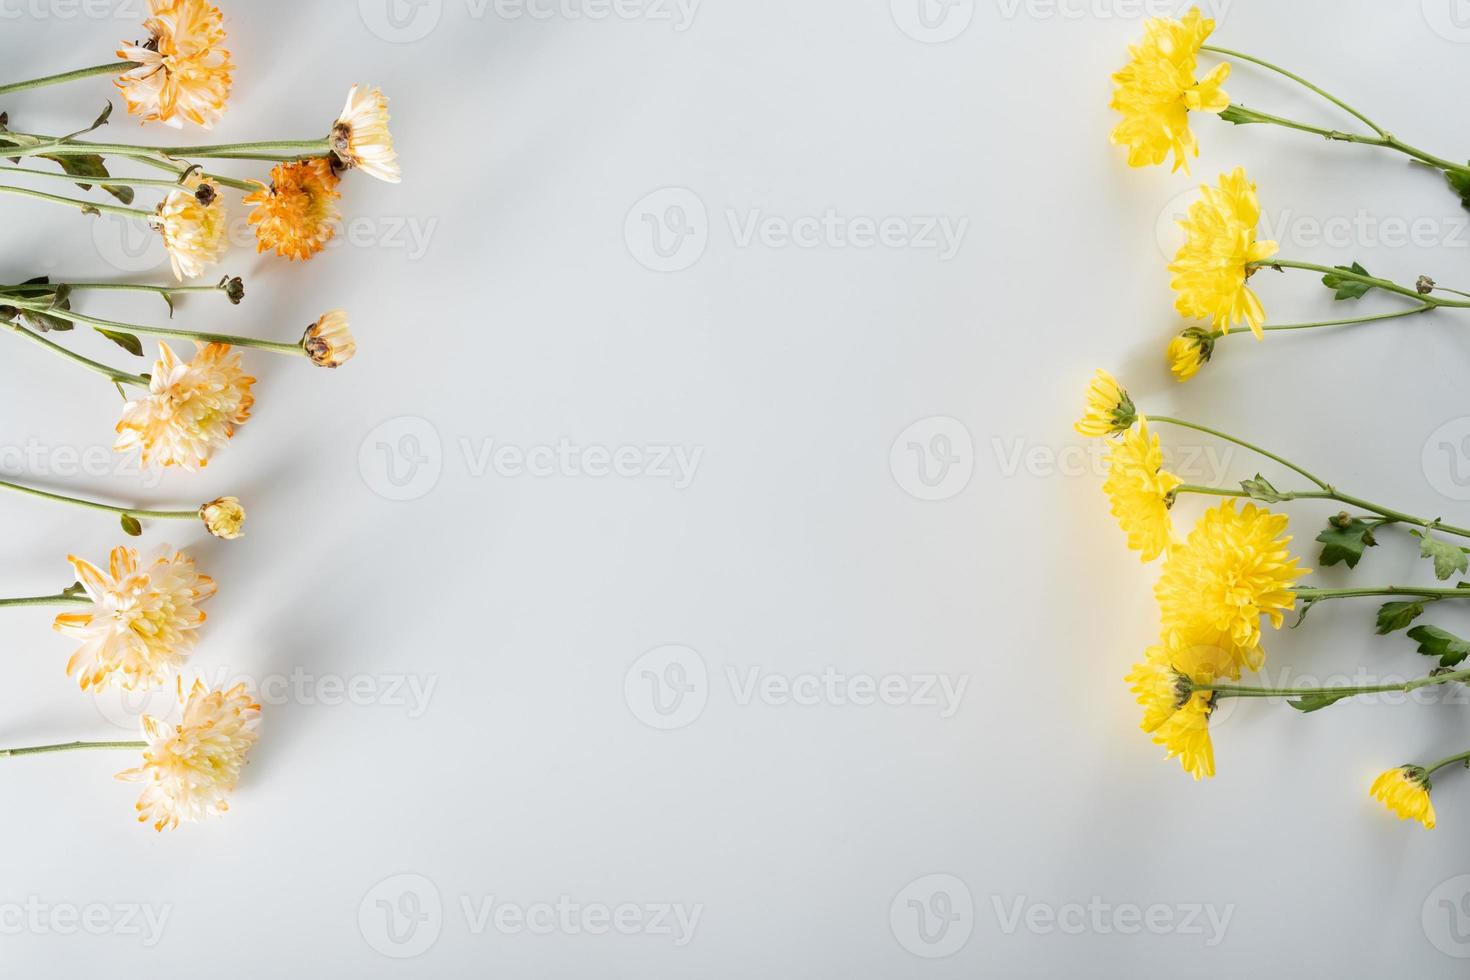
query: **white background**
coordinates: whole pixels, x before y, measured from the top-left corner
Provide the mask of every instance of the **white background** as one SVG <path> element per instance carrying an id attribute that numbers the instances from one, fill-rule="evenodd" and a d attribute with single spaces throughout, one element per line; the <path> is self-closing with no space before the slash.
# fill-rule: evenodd
<path id="1" fill-rule="evenodd" d="M 305 266 L 255 254 L 246 236 L 220 269 L 247 277 L 245 305 L 196 296 L 178 314 L 185 325 L 293 340 L 325 308 L 350 308 L 362 354 L 338 373 L 255 352 L 257 413 L 204 475 L 142 480 L 106 456 L 119 401 L 109 386 L 38 350 L 5 340 L 0 426 L 5 473 L 111 499 L 185 506 L 233 492 L 251 511 L 245 540 L 217 543 L 192 526 L 148 527 L 148 540 L 186 545 L 221 586 L 192 669 L 214 682 L 246 677 L 266 698 L 261 739 L 227 818 L 161 835 L 131 820 L 136 787 L 111 781 L 131 753 L 22 758 L 0 765 L 0 967 L 7 976 L 298 976 L 977 977 L 1236 975 L 1461 976 L 1470 947 L 1470 865 L 1470 776 L 1446 771 L 1435 788 L 1439 830 L 1398 823 L 1366 795 L 1376 771 L 1470 746 L 1465 704 L 1347 704 L 1307 717 L 1270 702 L 1223 710 L 1213 726 L 1220 776 L 1196 785 L 1142 735 L 1122 676 L 1156 633 L 1152 580 L 1108 517 L 1096 459 L 1070 429 L 1092 369 L 1111 367 L 1146 411 L 1188 416 L 1269 444 L 1361 495 L 1466 524 L 1457 440 L 1467 432 L 1465 318 L 1449 314 L 1358 330 L 1231 340 L 1188 388 L 1170 381 L 1161 352 L 1177 323 L 1164 267 L 1188 188 L 1238 164 L 1248 167 L 1284 255 L 1470 288 L 1470 218 L 1434 177 L 1382 152 L 1203 118 L 1195 176 L 1129 168 L 1110 144 L 1109 79 L 1143 24 L 1136 0 L 961 0 L 924 27 L 908 0 L 706 0 L 695 8 L 634 3 L 597 20 L 586 9 L 430 0 L 387 19 L 385 2 L 233 2 L 226 4 L 237 83 L 218 140 L 322 135 L 353 81 L 386 89 L 406 180 L 396 188 L 353 174 L 343 188 L 353 237 Z M 1461 158 L 1470 15 L 1437 0 L 1218 4 L 1218 41 L 1297 68 L 1433 151 Z M 79 695 L 46 609 L 5 614 L 0 726 L 6 744 L 131 736 L 140 704 Z M 125 249 L 122 225 L 19 199 L 4 201 L 3 278 L 167 277 L 161 253 Z M 0 63 L 16 79 L 98 62 L 137 30 L 138 3 L 3 0 Z M 1403 637 L 1373 638 L 1371 602 L 1318 609 L 1302 630 L 1268 637 L 1272 683 L 1415 676 L 1428 666 Z M 69 551 L 99 559 L 122 537 L 109 519 L 14 498 L 0 501 L 6 544 L 0 594 L 33 594 L 65 586 Z M 797 681 L 830 669 L 855 682 L 966 685 L 951 715 L 939 704 L 789 703 L 745 691 L 749 678 Z M 540 476 L 480 461 L 494 447 L 631 447 L 654 472 L 593 478 L 558 462 Z M 593 915 L 665 904 L 699 916 L 691 937 L 643 912 L 639 934 L 514 928 L 513 912 L 556 902 Z M 17 128 L 61 131 L 87 122 L 111 90 L 93 80 L 1 100 Z M 862 247 L 835 231 L 806 248 L 742 234 L 753 216 L 800 229 L 831 211 L 835 228 L 892 218 L 921 240 Z M 1346 125 L 1286 83 L 1241 64 L 1227 87 L 1237 102 Z M 1351 577 L 1333 568 L 1318 583 L 1415 581 L 1426 573 L 1405 539 L 1391 533 Z M 1335 313 L 1309 275 L 1256 280 L 1276 321 Z M 121 923 L 63 936 L 68 907 L 167 912 L 158 942 Z M 1180 466 L 1196 482 L 1240 480 L 1262 467 L 1240 454 Z M 157 300 L 91 296 L 86 311 L 158 321 Z M 118 115 L 104 138 L 194 141 Z M 672 715 L 655 710 L 650 679 L 682 680 L 689 689 Z M 658 446 L 698 457 L 691 481 L 657 473 Z M 950 458 L 949 480 L 927 488 L 912 443 Z M 1326 508 L 1291 507 L 1304 563 Z M 964 234 L 949 255 L 921 233 L 937 217 Z M 951 913 L 948 931 L 919 934 L 915 907 Z M 1463 631 L 1464 611 L 1436 609 L 1430 621 Z M 77 333 L 84 350 L 118 361 L 127 355 Z M 1167 432 L 1176 451 L 1225 449 Z"/>

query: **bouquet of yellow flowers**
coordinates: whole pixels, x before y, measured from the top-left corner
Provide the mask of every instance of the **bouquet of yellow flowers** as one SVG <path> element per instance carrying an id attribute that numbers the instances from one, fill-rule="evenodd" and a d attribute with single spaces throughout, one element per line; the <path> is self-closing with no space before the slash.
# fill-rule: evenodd
<path id="1" fill-rule="evenodd" d="M 338 231 L 343 180 L 352 170 L 392 184 L 401 180 L 385 97 L 375 88 L 353 85 L 340 112 L 317 138 L 174 146 L 103 142 L 85 138 L 111 122 L 111 103 L 86 127 L 54 136 L 17 123 L 9 111 L 0 114 L 0 194 L 66 207 L 87 216 L 118 215 L 159 235 L 175 280 L 167 283 L 62 281 L 42 276 L 0 287 L 0 327 L 24 341 L 106 379 L 122 397 L 113 448 L 149 467 L 201 471 L 251 416 L 255 378 L 247 373 L 243 353 L 253 350 L 302 358 L 319 367 L 338 368 L 357 353 L 347 314 L 338 308 L 315 317 L 298 336 L 274 339 L 127 322 L 84 310 L 118 290 L 157 294 L 172 322 L 178 302 L 191 293 L 211 294 L 239 306 L 246 288 L 239 276 L 194 285 L 228 250 L 227 197 L 238 192 L 260 251 L 303 262 L 323 250 Z M 137 806 L 139 820 L 161 830 L 225 811 L 256 735 L 260 706 L 243 683 L 219 691 L 183 677 L 216 585 L 183 551 L 118 546 L 102 567 L 76 555 L 67 557 L 75 583 L 54 594 L 0 599 L 0 607 L 63 606 L 54 629 L 79 644 L 64 668 L 83 691 L 148 689 L 171 684 L 177 692 L 179 716 L 173 723 L 144 715 L 138 741 L 78 742 L 0 749 L 0 756 L 14 757 L 81 749 L 141 749 L 142 763 L 118 776 L 145 784 Z M 99 76 L 110 76 L 129 113 L 145 123 L 211 128 L 226 112 L 234 67 L 221 11 L 204 0 L 149 0 L 146 38 L 122 43 L 108 63 L 0 86 L 0 97 Z M 247 514 L 238 497 L 217 495 L 199 507 L 144 509 L 55 492 L 17 474 L 4 474 L 0 489 L 111 515 L 129 537 L 143 535 L 145 521 L 195 521 L 221 540 L 241 539 Z M 144 339 L 156 340 L 156 353 L 145 371 L 105 364 L 74 351 L 60 336 L 79 328 L 94 330 L 133 357 L 145 358 Z M 240 177 L 216 172 L 215 167 L 243 163 L 261 170 Z"/>

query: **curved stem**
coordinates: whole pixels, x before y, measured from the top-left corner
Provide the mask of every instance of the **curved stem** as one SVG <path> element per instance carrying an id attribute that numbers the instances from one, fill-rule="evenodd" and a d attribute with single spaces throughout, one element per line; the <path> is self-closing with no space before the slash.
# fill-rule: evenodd
<path id="1" fill-rule="evenodd" d="M 85 595 L 67 594 L 63 593 L 49 596 L 13 598 L 0 599 L 0 608 L 14 608 L 27 607 L 92 604 L 92 600 Z"/>
<path id="2" fill-rule="evenodd" d="M 1278 116 L 1233 103 L 1227 111 L 1244 123 L 1266 123 L 1322 137 L 1329 140 L 1362 144 L 1392 149 L 1443 171 L 1470 175 L 1470 167 L 1436 156 L 1404 142 L 1390 135 L 1368 136 L 1327 129 Z"/>
<path id="3" fill-rule="evenodd" d="M 88 749 L 146 749 L 149 743 L 145 741 L 101 741 L 89 742 L 75 741 L 75 742 L 38 746 L 0 749 L 0 757 L 9 757 Z"/>
<path id="4" fill-rule="evenodd" d="M 148 388 L 151 384 L 148 378 L 118 370 L 85 357 L 55 343 L 29 330 L 17 323 L 0 319 L 0 326 L 24 337 L 50 350 L 55 353 L 102 375 L 115 383 L 132 385 L 138 387 Z"/>
<path id="5" fill-rule="evenodd" d="M 24 81 L 0 85 L 0 95 L 33 89 L 99 75 L 120 73 L 136 66 L 130 61 L 114 61 L 105 64 Z"/>
<path id="6" fill-rule="evenodd" d="M 1445 758 L 1428 766 L 1422 767 L 1426 778 L 1438 770 L 1457 763 L 1463 763 L 1470 764 L 1470 751 L 1460 753 Z"/>
<path id="7" fill-rule="evenodd" d="M 6 481 L 0 479 L 0 488 L 56 502 L 66 503 L 85 508 L 126 516 L 151 519 L 191 519 L 196 520 L 200 519 L 199 509 L 183 511 L 153 510 L 122 507 L 68 496 L 42 490 Z"/>
<path id="8" fill-rule="evenodd" d="M 91 210 L 122 215 L 145 220 L 152 216 L 152 212 L 116 205 L 66 197 L 9 185 L 0 185 L 0 192 L 18 195 L 70 206 L 85 211 Z M 12 152 L 6 149 L 0 152 Z"/>
<path id="9" fill-rule="evenodd" d="M 69 322 L 136 334 L 196 340 L 207 343 L 218 343 L 232 346 L 261 349 L 276 353 L 308 356 L 303 344 L 268 341 L 247 337 L 170 328 L 145 326 L 93 317 L 23 300 L 15 300 L 15 305 L 23 309 L 36 310 Z"/>
<path id="10" fill-rule="evenodd" d="M 1299 323 L 1294 324 L 1264 325 L 1260 328 L 1264 331 L 1285 331 L 1353 325 L 1393 319 L 1416 315 L 1436 308 L 1436 304 L 1426 303 L 1414 308 L 1398 311 L 1355 318 Z M 1228 336 L 1242 334 L 1249 335 L 1247 331 L 1236 330 L 1231 335 L 1217 329 L 1209 335 L 1211 339 L 1218 340 Z"/>
<path id="11" fill-rule="evenodd" d="M 1342 109 L 1372 129 L 1381 137 L 1389 138 L 1388 132 L 1361 112 L 1328 92 L 1298 75 L 1274 64 L 1247 54 L 1230 49 L 1211 45 L 1202 45 L 1201 50 L 1234 58 L 1260 66 L 1289 78 Z"/>
<path id="12" fill-rule="evenodd" d="M 1208 434 L 1239 446 L 1280 464 L 1297 473 L 1324 490 L 1331 491 L 1332 487 L 1327 483 L 1303 468 L 1273 453 L 1238 438 L 1205 426 L 1169 417 L 1148 415 L 1150 421 L 1174 425 Z"/>
<path id="13" fill-rule="evenodd" d="M 1223 697 L 1273 698 L 1296 698 L 1329 695 L 1347 697 L 1363 694 L 1398 692 L 1408 693 L 1422 688 L 1442 685 L 1470 679 L 1470 669 L 1433 675 L 1398 684 L 1368 685 L 1353 687 L 1309 688 L 1269 688 L 1234 685 L 1192 684 L 1192 691 L 1210 692 Z"/>

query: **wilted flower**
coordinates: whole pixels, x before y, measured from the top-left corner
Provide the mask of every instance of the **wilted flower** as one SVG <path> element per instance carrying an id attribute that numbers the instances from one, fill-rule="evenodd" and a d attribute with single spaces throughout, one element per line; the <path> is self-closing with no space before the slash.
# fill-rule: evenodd
<path id="1" fill-rule="evenodd" d="M 378 88 L 369 89 L 354 85 L 350 91 L 342 113 L 332 128 L 330 139 L 332 149 L 344 168 L 362 170 L 371 176 L 390 183 L 400 183 L 401 173 L 388 127 L 389 117 L 386 99 Z"/>
<path id="2" fill-rule="evenodd" d="M 179 129 L 184 118 L 207 129 L 222 115 L 230 91 L 232 66 L 229 53 L 221 47 L 225 39 L 220 10 L 201 0 L 150 0 L 150 16 L 143 24 L 152 36 L 143 44 L 124 44 L 117 52 L 118 57 L 138 64 L 115 79 L 130 112 L 148 121 L 158 121 Z"/>
<path id="3" fill-rule="evenodd" d="M 178 466 L 189 471 L 207 465 L 210 456 L 233 436 L 235 427 L 248 419 L 254 399 L 250 391 L 255 379 L 243 373 L 240 354 L 224 344 L 198 344 L 198 352 L 191 362 L 182 362 L 165 343 L 159 343 L 160 353 L 150 380 L 150 394 L 125 404 L 117 427 L 118 437 L 113 447 L 120 453 L 138 448 L 144 465 Z"/>
<path id="4" fill-rule="evenodd" d="M 222 199 L 214 185 L 195 171 L 185 179 L 178 190 L 171 191 L 159 206 L 151 221 L 160 234 L 167 249 L 176 278 L 182 280 L 200 275 L 206 266 L 217 262 L 227 247 L 227 218 Z"/>
<path id="5" fill-rule="evenodd" d="M 334 310 L 325 314 L 308 328 L 303 338 L 303 346 L 313 363 L 319 366 L 337 368 L 353 357 L 356 352 L 356 343 L 350 331 L 346 311 Z"/>
<path id="6" fill-rule="evenodd" d="M 313 159 L 279 164 L 272 170 L 270 187 L 264 185 L 244 198 L 244 203 L 254 208 L 249 217 L 258 238 L 257 252 L 273 249 L 280 255 L 293 260 L 309 258 L 324 248 L 333 237 L 340 217 L 335 201 L 340 195 L 337 189 L 339 181 L 330 161 L 324 158 Z"/>

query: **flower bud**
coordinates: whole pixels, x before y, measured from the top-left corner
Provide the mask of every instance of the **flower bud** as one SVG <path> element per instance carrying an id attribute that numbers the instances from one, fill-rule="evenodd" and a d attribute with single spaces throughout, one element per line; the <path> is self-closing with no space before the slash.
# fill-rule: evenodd
<path id="1" fill-rule="evenodd" d="M 317 321 L 307 328 L 302 341 L 303 347 L 315 365 L 332 368 L 338 367 L 356 355 L 356 345 L 348 325 L 348 318 L 345 311 L 335 310 L 325 314 Z"/>
<path id="2" fill-rule="evenodd" d="M 233 540 L 242 536 L 246 513 L 239 500 L 232 496 L 225 496 L 201 506 L 200 515 L 210 533 L 222 539 Z"/>

